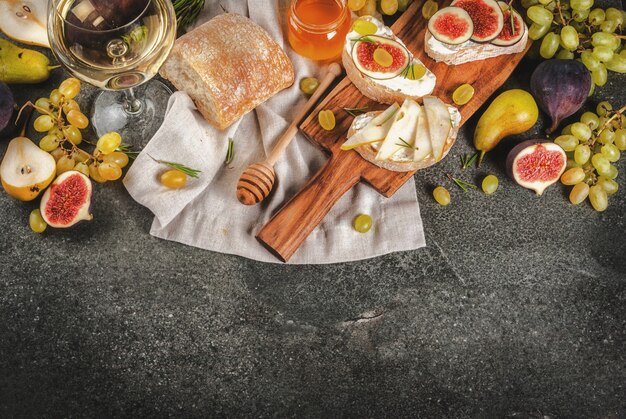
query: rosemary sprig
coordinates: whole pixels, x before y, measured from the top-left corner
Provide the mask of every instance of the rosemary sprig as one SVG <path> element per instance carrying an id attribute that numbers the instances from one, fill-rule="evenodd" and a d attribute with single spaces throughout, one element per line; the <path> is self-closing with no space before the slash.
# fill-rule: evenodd
<path id="1" fill-rule="evenodd" d="M 415 79 L 415 69 L 413 64 L 412 61 L 410 61 L 408 66 L 405 68 L 401 74 L 403 78 L 409 78 L 409 73 L 414 81 Z"/>
<path id="2" fill-rule="evenodd" d="M 478 155 L 478 153 L 475 153 L 475 154 L 471 156 L 465 155 L 461 156 L 461 159 L 462 169 L 466 169 L 477 159 Z"/>
<path id="3" fill-rule="evenodd" d="M 121 152 L 127 155 L 129 159 L 134 160 L 135 160 L 139 153 L 138 151 L 133 151 L 133 146 L 129 144 L 123 143 L 115 150 Z M 91 144 L 95 145 L 96 144 L 90 143 Z"/>
<path id="4" fill-rule="evenodd" d="M 224 163 L 225 165 L 229 165 L 232 161 L 234 157 L 234 142 L 232 138 L 228 138 L 228 148 L 226 158 Z"/>
<path id="5" fill-rule="evenodd" d="M 177 18 L 177 23 L 179 31 L 184 29 L 195 21 L 202 10 L 204 6 L 205 0 L 172 0 L 173 7 Z"/>
<path id="6" fill-rule="evenodd" d="M 363 36 L 359 38 L 353 38 L 352 37 L 351 42 L 364 42 L 368 43 L 377 44 L 378 42 L 371 38 L 367 36 Z"/>
<path id="7" fill-rule="evenodd" d="M 368 111 L 368 106 L 364 106 L 366 107 L 357 108 L 359 107 L 349 108 L 343 108 L 343 110 L 353 117 L 355 117 Z"/>
<path id="8" fill-rule="evenodd" d="M 180 171 L 193 178 L 199 178 L 198 174 L 202 171 L 194 169 L 188 167 L 182 164 L 178 163 L 155 159 L 153 156 L 148 155 L 151 159 L 158 163 L 163 164 L 169 167 Z"/>
<path id="9" fill-rule="evenodd" d="M 469 188 L 477 189 L 477 186 L 473 184 L 466 182 L 461 179 L 455 178 L 449 174 L 446 174 L 448 178 L 452 181 L 465 192 L 469 191 L 468 187 Z"/>
<path id="10" fill-rule="evenodd" d="M 378 125 L 381 126 L 388 122 L 388 121 L 394 117 L 397 112 L 398 112 L 399 108 L 392 113 L 383 121 Z"/>
<path id="11" fill-rule="evenodd" d="M 418 147 L 412 145 L 405 141 L 403 138 L 399 137 L 398 138 L 400 141 L 400 143 L 396 143 L 397 146 L 399 146 L 415 150 L 418 150 Z"/>

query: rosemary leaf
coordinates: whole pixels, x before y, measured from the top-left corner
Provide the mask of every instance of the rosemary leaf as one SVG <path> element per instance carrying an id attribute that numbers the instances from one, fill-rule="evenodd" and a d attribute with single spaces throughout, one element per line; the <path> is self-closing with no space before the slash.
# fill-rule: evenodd
<path id="1" fill-rule="evenodd" d="M 205 0 L 172 0 L 173 7 L 177 18 L 178 30 L 183 30 L 184 29 L 195 21 L 202 10 L 204 6 Z"/>
<path id="2" fill-rule="evenodd" d="M 463 157 L 461 157 L 462 167 L 463 169 L 467 169 L 477 158 L 478 157 L 478 153 L 473 154 L 475 155 L 470 156 L 466 155 Z"/>
<path id="3" fill-rule="evenodd" d="M 228 148 L 226 157 L 224 165 L 229 165 L 232 161 L 234 157 L 234 142 L 232 138 L 228 138 Z"/>
<path id="4" fill-rule="evenodd" d="M 363 37 L 351 39 L 351 42 L 364 42 L 368 43 L 377 44 L 378 42 L 366 36 L 363 36 Z"/>
<path id="5" fill-rule="evenodd" d="M 410 144 L 403 139 L 404 138 L 399 137 L 398 139 L 399 139 L 401 143 L 396 143 L 397 146 L 399 146 L 415 150 L 418 150 L 418 148 Z"/>
<path id="6" fill-rule="evenodd" d="M 123 143 L 115 150 L 121 152 L 127 155 L 129 159 L 134 160 L 135 160 L 139 153 L 138 151 L 134 151 L 131 149 L 133 149 L 132 145 L 124 143 Z M 94 143 L 90 143 L 90 144 L 95 145 Z"/>
<path id="7" fill-rule="evenodd" d="M 357 108 L 358 107 L 352 108 L 343 108 L 343 110 L 353 117 L 355 117 L 368 111 L 368 107 L 366 105 L 365 107 Z"/>
<path id="8" fill-rule="evenodd" d="M 202 171 L 194 169 L 188 167 L 182 164 L 178 163 L 155 159 L 153 156 L 147 155 L 156 162 L 165 165 L 169 167 L 180 171 L 193 178 L 199 178 L 198 174 Z"/>
<path id="9" fill-rule="evenodd" d="M 473 184 L 466 182 L 461 179 L 455 178 L 449 174 L 446 174 L 451 181 L 452 181 L 460 188 L 465 192 L 468 192 L 469 188 L 477 189 L 477 186 Z"/>

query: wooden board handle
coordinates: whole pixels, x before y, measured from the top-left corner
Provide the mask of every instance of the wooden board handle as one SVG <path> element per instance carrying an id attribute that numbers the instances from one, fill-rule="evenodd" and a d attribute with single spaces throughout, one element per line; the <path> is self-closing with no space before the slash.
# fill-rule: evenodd
<path id="1" fill-rule="evenodd" d="M 338 200 L 349 190 L 360 181 L 360 174 L 354 170 L 355 165 L 354 158 L 339 157 L 331 157 L 309 182 L 257 233 L 256 238 L 283 262 L 287 262 L 307 237 L 323 219 Z M 349 155 L 357 157 L 356 153 L 350 153 Z"/>

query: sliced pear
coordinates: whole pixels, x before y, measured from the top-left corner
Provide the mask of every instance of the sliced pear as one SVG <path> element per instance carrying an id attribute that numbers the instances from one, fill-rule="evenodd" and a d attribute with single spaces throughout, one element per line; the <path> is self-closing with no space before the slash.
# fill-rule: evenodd
<path id="1" fill-rule="evenodd" d="M 413 99 L 406 99 L 403 104 L 393 118 L 394 121 L 384 141 L 381 145 L 376 156 L 376 160 L 388 160 L 401 150 L 406 150 L 407 154 L 412 151 L 418 117 L 421 110 L 419 105 Z"/>
<path id="2" fill-rule="evenodd" d="M 21 42 L 29 44 L 41 46 L 49 48 L 49 44 L 47 32 L 47 1 L 37 0 L 0 0 L 0 31 L 4 32 L 7 36 Z"/>
<path id="3" fill-rule="evenodd" d="M 0 165 L 0 174 L 2 186 L 9 195 L 21 201 L 30 201 L 36 198 L 54 179 L 56 172 L 56 163 L 53 157 L 49 153 L 44 151 L 27 138 L 23 137 L 17 137 L 10 141 L 3 159 Z"/>
<path id="4" fill-rule="evenodd" d="M 414 146 L 415 148 L 413 159 L 416 162 L 421 161 L 428 157 L 432 152 L 432 148 L 428 126 L 428 122 L 425 110 L 422 107 L 417 122 L 417 128 L 415 134 Z"/>
<path id="5" fill-rule="evenodd" d="M 445 144 L 449 136 L 452 129 L 452 123 L 450 113 L 447 105 L 438 98 L 434 96 L 425 96 L 423 99 L 424 107 L 428 122 L 429 133 L 433 155 L 438 162 L 443 156 Z"/>
<path id="6" fill-rule="evenodd" d="M 393 123 L 393 117 L 400 107 L 396 102 L 387 109 L 375 117 L 363 128 L 350 137 L 340 148 L 343 150 L 349 150 L 362 145 L 383 141 L 390 129 Z"/>

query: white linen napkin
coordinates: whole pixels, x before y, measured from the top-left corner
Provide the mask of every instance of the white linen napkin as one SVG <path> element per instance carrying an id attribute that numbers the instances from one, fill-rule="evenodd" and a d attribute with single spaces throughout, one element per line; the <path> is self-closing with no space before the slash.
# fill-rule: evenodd
<path id="1" fill-rule="evenodd" d="M 189 96 L 183 92 L 176 92 L 170 99 L 164 123 L 130 168 L 124 180 L 127 190 L 136 201 L 150 209 L 156 215 L 150 231 L 154 236 L 218 252 L 238 255 L 264 262 L 280 262 L 255 239 L 255 234 L 288 199 L 294 195 L 323 164 L 325 156 L 301 134 L 297 135 L 275 166 L 277 181 L 269 198 L 255 206 L 245 206 L 239 203 L 235 194 L 237 180 L 242 172 L 250 163 L 263 161 L 275 142 L 286 129 L 296 112 L 306 101 L 297 84 L 301 78 L 314 75 L 321 79 L 326 70 L 293 52 L 282 34 L 289 1 L 282 0 L 270 2 L 262 0 L 236 1 L 208 1 L 197 25 L 222 12 L 220 4 L 228 11 L 247 15 L 266 30 L 287 52 L 295 67 L 296 81 L 293 86 L 279 93 L 224 131 L 219 131 L 208 124 L 196 110 Z M 320 264 L 359 260 L 397 251 L 416 249 L 426 245 L 416 194 L 414 180 L 410 179 L 392 198 L 385 198 L 367 185 L 359 184 L 339 201 L 288 262 L 298 264 Z M 186 187 L 179 190 L 169 190 L 160 184 L 158 177 L 167 168 L 151 158 L 181 163 L 202 171 L 198 179 L 190 179 Z M 353 218 L 362 213 L 370 214 L 375 222 L 372 229 L 363 235 L 352 228 Z M 229 166 L 224 165 L 229 137 L 234 139 L 234 159 Z"/>

